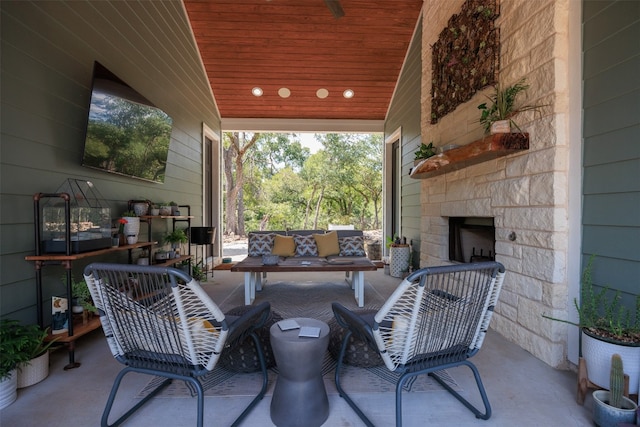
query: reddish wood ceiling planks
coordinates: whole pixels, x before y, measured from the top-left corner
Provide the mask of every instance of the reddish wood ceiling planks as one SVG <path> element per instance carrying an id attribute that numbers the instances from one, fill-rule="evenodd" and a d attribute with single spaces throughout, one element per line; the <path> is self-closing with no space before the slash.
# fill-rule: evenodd
<path id="1" fill-rule="evenodd" d="M 384 118 L 420 13 L 423 0 L 341 0 L 345 16 L 336 20 L 322 0 L 226 0 L 200 1 L 186 0 L 185 5 L 222 118 L 347 119 L 380 120 Z M 281 86 L 291 89 L 290 98 L 282 98 L 276 93 Z M 256 86 L 262 87 L 264 95 L 258 98 L 251 95 L 251 89 Z M 324 99 L 316 98 L 316 90 L 326 88 L 330 95 Z M 346 100 L 341 93 L 346 89 L 354 89 L 355 97 Z"/>

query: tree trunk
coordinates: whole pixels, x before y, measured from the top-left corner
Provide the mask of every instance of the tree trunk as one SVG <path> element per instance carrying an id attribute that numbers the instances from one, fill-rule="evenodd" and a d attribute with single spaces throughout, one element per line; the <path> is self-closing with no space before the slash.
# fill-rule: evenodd
<path id="1" fill-rule="evenodd" d="M 325 186 L 321 187 L 320 196 L 319 194 L 318 200 L 316 204 L 316 210 L 315 215 L 313 228 L 317 230 L 317 226 L 319 217 L 321 203 L 323 199 L 324 191 L 324 187 Z"/>

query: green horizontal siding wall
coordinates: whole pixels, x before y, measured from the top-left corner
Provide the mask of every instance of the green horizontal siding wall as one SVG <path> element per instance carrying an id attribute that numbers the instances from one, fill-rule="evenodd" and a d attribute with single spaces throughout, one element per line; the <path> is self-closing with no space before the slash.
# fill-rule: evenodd
<path id="1" fill-rule="evenodd" d="M 622 291 L 625 303 L 630 306 L 640 291 L 640 155 L 640 27 L 640 1 L 585 1 L 583 5 L 584 119 L 583 132 L 584 140 L 583 163 L 583 266 L 592 254 L 597 255 L 594 264 L 594 283 Z"/>
<path id="2" fill-rule="evenodd" d="M 421 181 L 409 178 L 409 171 L 413 166 L 414 154 L 421 142 L 421 130 L 420 126 L 421 110 L 421 79 L 422 71 L 421 48 L 422 30 L 421 32 L 421 21 L 417 26 L 389 111 L 385 125 L 385 139 L 397 129 L 402 128 L 401 155 L 401 191 L 400 198 L 401 214 L 401 230 L 399 234 L 407 238 L 407 242 L 413 242 L 412 262 L 415 268 L 419 266 L 420 236 L 421 229 L 420 198 Z"/>

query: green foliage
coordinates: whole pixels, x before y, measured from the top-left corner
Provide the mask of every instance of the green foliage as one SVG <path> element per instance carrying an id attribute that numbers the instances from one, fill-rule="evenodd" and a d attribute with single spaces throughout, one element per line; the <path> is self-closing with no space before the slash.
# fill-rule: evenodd
<path id="1" fill-rule="evenodd" d="M 243 172 L 242 203 L 238 203 L 247 230 L 256 230 L 266 226 L 270 229 L 327 228 L 329 223 L 353 224 L 359 229 L 378 228 L 381 214 L 382 186 L 382 135 L 330 134 L 316 135 L 316 139 L 324 148 L 313 154 L 299 144 L 296 135 L 260 134 L 255 145 L 245 154 L 246 161 L 242 162 Z M 232 165 L 237 168 L 237 162 L 231 158 Z M 227 226 L 226 231 L 240 228 Z M 235 169 L 231 179 L 238 177 Z M 225 163 L 230 160 L 225 155 Z M 232 141 L 228 140 L 226 144 L 231 145 Z M 225 203 L 230 202 L 227 196 Z"/>
<path id="2" fill-rule="evenodd" d="M 623 401 L 624 381 L 624 377 L 623 362 L 621 356 L 618 354 L 613 354 L 611 357 L 610 382 L 610 396 L 609 405 L 616 408 L 621 409 Z"/>
<path id="3" fill-rule="evenodd" d="M 529 86 L 524 78 L 513 85 L 502 89 L 498 83 L 494 87 L 495 90 L 492 96 L 487 96 L 491 102 L 489 106 L 485 102 L 476 107 L 482 112 L 479 120 L 487 134 L 490 130 L 491 126 L 494 122 L 504 120 L 509 120 L 510 124 L 516 128 L 521 132 L 520 128 L 511 118 L 521 112 L 533 110 L 537 111 L 545 105 L 528 105 L 516 106 L 516 100 L 519 95 L 527 90 Z"/>
<path id="4" fill-rule="evenodd" d="M 0 380 L 7 378 L 12 370 L 16 368 L 20 363 L 25 363 L 47 351 L 55 341 L 45 342 L 45 338 L 49 335 L 46 330 L 42 330 L 36 325 L 29 325 L 23 326 L 17 320 L 3 319 L 0 322 Z"/>
<path id="5" fill-rule="evenodd" d="M 202 261 L 200 261 L 192 267 L 192 271 L 191 276 L 197 281 L 201 281 L 206 277 L 202 265 Z"/>
<path id="6" fill-rule="evenodd" d="M 98 312 L 97 308 L 92 304 L 92 300 L 91 295 L 86 282 L 84 279 L 77 282 L 72 276 L 71 280 L 72 290 L 72 299 L 77 299 L 77 302 L 86 310 L 94 313 Z M 66 276 L 61 277 L 62 283 L 66 283 Z"/>
<path id="7" fill-rule="evenodd" d="M 122 213 L 121 217 L 135 217 L 137 216 L 135 212 L 136 211 L 131 210 L 127 210 Z"/>
<path id="8" fill-rule="evenodd" d="M 604 286 L 597 291 L 592 276 L 594 256 L 592 254 L 582 274 L 580 302 L 574 298 L 574 305 L 577 311 L 579 319 L 577 323 L 544 315 L 543 317 L 587 329 L 594 334 L 603 338 L 626 343 L 635 343 L 640 342 L 640 295 L 636 295 L 635 304 L 635 315 L 632 319 L 632 311 L 621 304 L 621 292 L 618 290 L 612 293 L 609 286 Z"/>
<path id="9" fill-rule="evenodd" d="M 415 153 L 415 160 L 419 160 L 428 158 L 434 156 L 436 153 L 436 149 L 437 148 L 433 147 L 433 142 L 430 142 L 428 145 L 421 143 L 418 150 Z"/>
<path id="10" fill-rule="evenodd" d="M 187 235 L 183 229 L 176 229 L 166 235 L 164 239 L 165 242 L 168 243 L 172 244 L 187 243 L 188 239 Z"/>

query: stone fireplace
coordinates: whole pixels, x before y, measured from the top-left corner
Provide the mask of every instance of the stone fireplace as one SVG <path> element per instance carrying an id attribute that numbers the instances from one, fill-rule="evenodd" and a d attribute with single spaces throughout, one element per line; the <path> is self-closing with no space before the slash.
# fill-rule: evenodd
<path id="1" fill-rule="evenodd" d="M 495 260 L 495 228 L 493 218 L 473 217 L 451 217 L 449 220 L 449 260 L 458 262 L 467 263 Z"/>
<path id="2" fill-rule="evenodd" d="M 492 256 L 506 267 L 507 274 L 491 326 L 495 330 L 551 366 L 560 366 L 567 361 L 567 327 L 556 322 L 543 321 L 542 313 L 563 317 L 567 314 L 569 239 L 569 134 L 567 118 L 567 73 L 557 71 L 565 65 L 569 49 L 566 39 L 567 10 L 557 2 L 522 2 L 500 1 L 500 14 L 495 24 L 500 30 L 500 57 L 499 82 L 508 85 L 525 77 L 530 86 L 522 102 L 549 104 L 544 113 L 537 115 L 525 113 L 517 117 L 520 128 L 529 135 L 529 148 L 500 157 L 486 158 L 474 164 L 461 162 L 440 174 L 420 177 L 420 267 L 451 263 L 451 248 L 450 227 L 451 218 L 489 218 L 493 220 L 495 244 Z M 492 88 L 478 92 L 435 123 L 431 123 L 432 63 L 432 47 L 452 15 L 460 12 L 464 0 L 456 0 L 431 6 L 427 1 L 423 12 L 422 40 L 421 141 L 439 147 L 468 147 L 485 136 L 479 124 L 478 105 L 485 101 Z M 470 254 L 461 255 L 466 263 Z M 526 3 L 528 9 L 524 14 L 522 7 Z"/>

